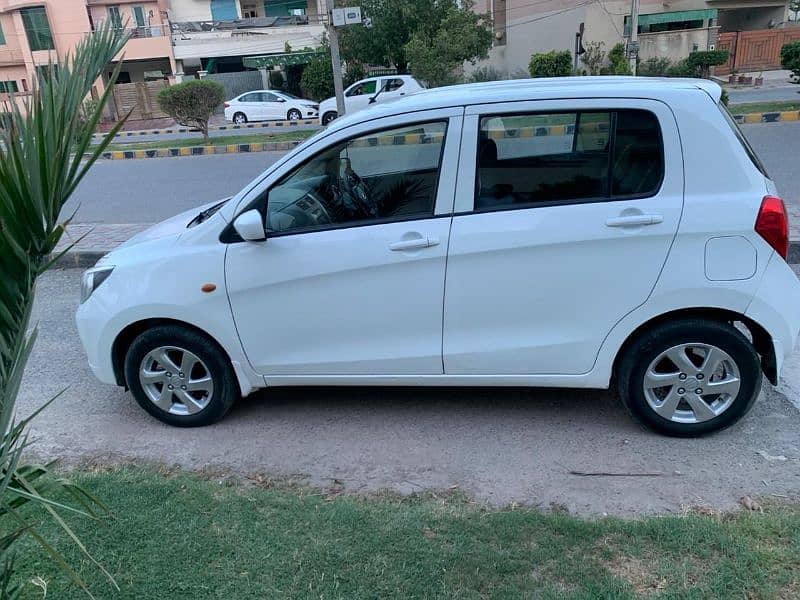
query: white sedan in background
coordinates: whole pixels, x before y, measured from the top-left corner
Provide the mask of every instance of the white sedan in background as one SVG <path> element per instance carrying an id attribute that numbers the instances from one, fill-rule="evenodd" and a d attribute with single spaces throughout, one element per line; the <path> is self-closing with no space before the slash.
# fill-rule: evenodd
<path id="1" fill-rule="evenodd" d="M 225 120 L 238 124 L 242 124 L 252 121 L 277 120 L 298 120 L 306 118 L 314 118 L 318 116 L 319 105 L 313 101 L 299 98 L 286 92 L 280 92 L 272 90 L 257 90 L 244 93 L 224 103 Z"/>

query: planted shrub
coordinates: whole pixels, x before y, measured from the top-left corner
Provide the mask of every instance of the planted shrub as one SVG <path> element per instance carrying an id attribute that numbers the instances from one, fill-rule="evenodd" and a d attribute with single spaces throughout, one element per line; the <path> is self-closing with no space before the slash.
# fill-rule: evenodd
<path id="1" fill-rule="evenodd" d="M 560 77 L 572 75 L 572 54 L 568 51 L 558 51 L 554 50 L 549 52 L 533 54 L 529 64 L 529 72 L 532 77 Z"/>
<path id="2" fill-rule="evenodd" d="M 215 110 L 225 99 L 225 92 L 223 86 L 215 81 L 207 80 L 192 80 L 164 88 L 159 93 L 157 99 L 162 110 L 175 120 L 178 124 L 199 129 L 204 137 L 204 141 L 208 142 L 208 123 Z"/>
<path id="3" fill-rule="evenodd" d="M 781 60 L 781 65 L 792 72 L 793 83 L 800 83 L 800 41 L 795 41 L 782 46 L 780 54 Z"/>

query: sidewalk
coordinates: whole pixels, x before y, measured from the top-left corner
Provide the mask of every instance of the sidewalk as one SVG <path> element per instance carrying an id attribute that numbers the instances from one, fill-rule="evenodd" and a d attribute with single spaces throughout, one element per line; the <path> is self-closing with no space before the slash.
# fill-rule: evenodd
<path id="1" fill-rule="evenodd" d="M 133 236 L 152 226 L 152 224 L 112 224 L 98 223 L 94 224 L 76 223 L 68 225 L 65 233 L 56 247 L 54 254 L 55 256 L 68 249 L 67 253 L 58 260 L 57 265 L 63 268 L 87 268 L 92 266 L 103 256 Z"/>

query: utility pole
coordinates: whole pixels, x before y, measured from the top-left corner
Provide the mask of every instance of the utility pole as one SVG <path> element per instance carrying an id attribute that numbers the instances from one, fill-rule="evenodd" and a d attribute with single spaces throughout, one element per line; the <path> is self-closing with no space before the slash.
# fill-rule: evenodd
<path id="1" fill-rule="evenodd" d="M 638 44 L 638 30 L 639 8 L 639 0 L 631 0 L 631 6 L 630 33 L 628 49 L 629 66 L 632 74 L 636 76 L 637 70 Z"/>
<path id="2" fill-rule="evenodd" d="M 343 79 L 338 36 L 333 20 L 334 0 L 326 0 L 327 13 L 328 17 L 327 28 L 330 46 L 337 108 L 337 115 L 340 117 L 345 114 L 345 107 L 343 91 Z"/>

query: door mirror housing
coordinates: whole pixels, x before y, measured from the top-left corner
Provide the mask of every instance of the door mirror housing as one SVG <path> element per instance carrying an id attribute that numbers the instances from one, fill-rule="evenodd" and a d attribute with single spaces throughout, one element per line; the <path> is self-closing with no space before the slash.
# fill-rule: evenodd
<path id="1" fill-rule="evenodd" d="M 281 97 L 277 97 L 277 102 L 281 103 L 285 103 L 286 101 L 287 100 Z"/>
<path id="2" fill-rule="evenodd" d="M 251 209 L 237 216 L 233 223 L 234 228 L 238 235 L 244 240 L 253 242 L 266 240 L 266 233 L 261 213 L 255 209 Z"/>

